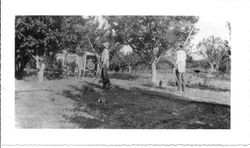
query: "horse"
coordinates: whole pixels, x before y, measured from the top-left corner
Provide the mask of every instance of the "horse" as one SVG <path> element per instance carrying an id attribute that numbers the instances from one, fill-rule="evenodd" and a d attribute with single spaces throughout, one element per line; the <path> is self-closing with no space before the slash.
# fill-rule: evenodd
<path id="1" fill-rule="evenodd" d="M 79 62 L 79 56 L 76 54 L 69 53 L 65 51 L 62 53 L 57 53 L 55 56 L 56 63 L 57 63 L 60 69 L 64 69 L 64 71 L 66 74 L 68 76 L 72 74 L 75 76 L 79 73 L 79 69 L 78 71 L 80 65 Z"/>
<path id="2" fill-rule="evenodd" d="M 68 76 L 72 74 L 75 76 L 78 74 L 78 58 L 79 58 L 77 54 L 67 54 L 65 57 L 65 64 L 68 70 L 67 72 L 68 72 L 67 74 Z"/>

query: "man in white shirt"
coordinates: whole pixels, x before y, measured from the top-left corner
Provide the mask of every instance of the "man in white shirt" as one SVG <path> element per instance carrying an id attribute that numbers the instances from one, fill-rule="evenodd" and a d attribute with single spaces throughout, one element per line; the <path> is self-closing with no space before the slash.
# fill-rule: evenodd
<path id="1" fill-rule="evenodd" d="M 179 45 L 179 46 L 176 53 L 176 59 L 175 68 L 176 82 L 178 87 L 178 91 L 185 91 L 186 86 L 184 78 L 184 74 L 186 71 L 186 52 L 184 50 L 183 45 Z"/>
<path id="2" fill-rule="evenodd" d="M 110 87 L 111 84 L 108 76 L 109 62 L 109 44 L 110 43 L 106 42 L 104 44 L 103 42 L 104 48 L 104 49 L 101 55 L 101 63 L 102 69 L 101 76 L 102 80 L 101 80 L 103 84 L 103 88 L 104 88 Z"/>

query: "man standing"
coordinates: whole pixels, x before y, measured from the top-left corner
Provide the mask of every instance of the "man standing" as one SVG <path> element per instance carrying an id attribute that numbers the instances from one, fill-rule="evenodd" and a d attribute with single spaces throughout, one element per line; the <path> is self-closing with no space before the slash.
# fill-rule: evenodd
<path id="1" fill-rule="evenodd" d="M 108 76 L 109 62 L 109 44 L 110 43 L 107 42 L 103 43 L 104 49 L 101 55 L 101 62 L 102 66 L 101 64 L 102 68 L 101 75 L 102 80 L 101 80 L 103 84 L 103 88 L 106 88 L 110 86 L 111 84 Z"/>
<path id="2" fill-rule="evenodd" d="M 184 74 L 186 71 L 186 52 L 184 50 L 183 45 L 179 45 L 179 46 L 176 53 L 176 57 L 175 70 L 176 80 L 178 88 L 178 91 L 185 91 L 186 83 L 185 85 Z"/>

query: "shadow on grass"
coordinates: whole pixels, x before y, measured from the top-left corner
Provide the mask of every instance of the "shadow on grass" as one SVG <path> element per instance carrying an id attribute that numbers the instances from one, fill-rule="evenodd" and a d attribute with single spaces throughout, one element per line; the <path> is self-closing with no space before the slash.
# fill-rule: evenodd
<path id="1" fill-rule="evenodd" d="M 157 92 L 145 90 L 138 88 L 125 89 L 115 86 L 109 90 L 99 90 L 100 86 L 95 84 L 87 83 L 80 87 L 70 86 L 73 90 L 64 90 L 61 95 L 65 96 L 67 98 L 75 101 L 75 106 L 73 111 L 73 115 L 64 117 L 70 122 L 78 124 L 82 128 L 97 128 L 120 129 L 196 129 L 200 128 L 205 129 L 230 129 L 230 106 L 215 104 L 191 101 L 185 98 L 170 94 L 161 94 Z M 102 98 L 106 101 L 103 103 L 99 103 L 97 99 Z"/>

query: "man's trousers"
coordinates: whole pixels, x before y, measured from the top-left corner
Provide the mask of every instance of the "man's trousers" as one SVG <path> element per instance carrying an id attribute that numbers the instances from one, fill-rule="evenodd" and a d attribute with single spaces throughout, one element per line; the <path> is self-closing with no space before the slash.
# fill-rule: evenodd
<path id="1" fill-rule="evenodd" d="M 186 87 L 184 75 L 184 73 L 178 71 L 178 69 L 176 69 L 175 73 L 176 79 L 176 83 L 178 90 L 178 91 L 182 91 L 180 90 L 185 91 Z"/>

